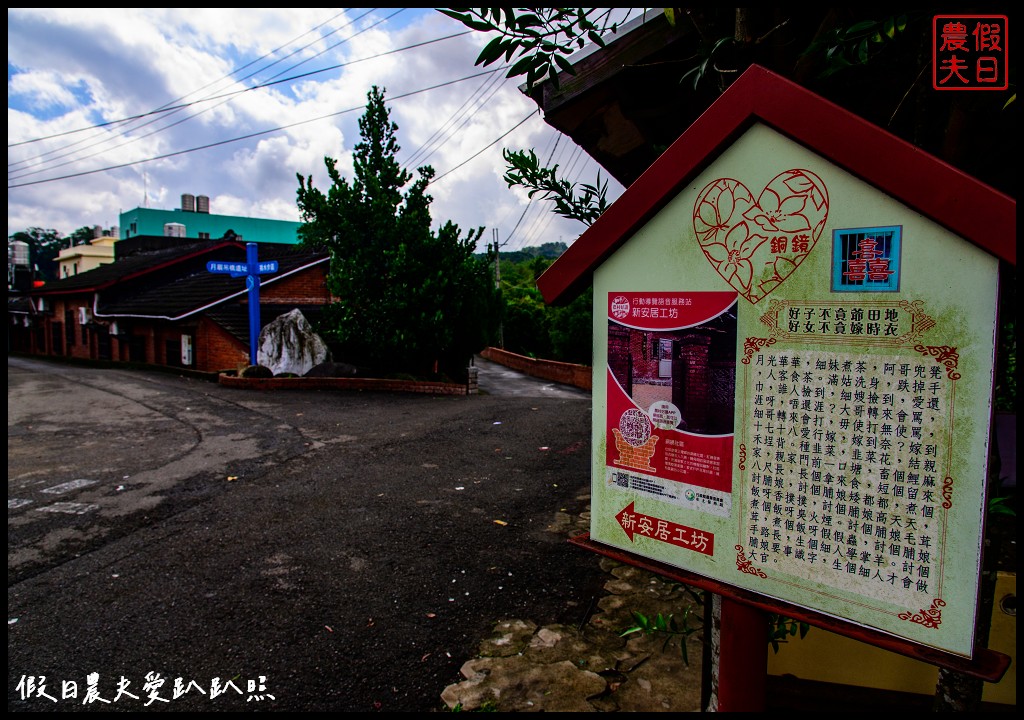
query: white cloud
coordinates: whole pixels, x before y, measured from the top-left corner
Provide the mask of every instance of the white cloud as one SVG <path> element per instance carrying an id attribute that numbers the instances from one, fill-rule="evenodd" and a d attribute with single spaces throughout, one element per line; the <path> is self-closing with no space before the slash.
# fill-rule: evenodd
<path id="1" fill-rule="evenodd" d="M 148 202 L 151 207 L 177 207 L 181 193 L 208 194 L 214 212 L 298 220 L 296 173 L 312 176 L 318 188 L 328 187 L 323 156 L 337 158 L 342 175 L 350 176 L 352 149 L 359 140 L 358 123 L 371 86 L 386 88 L 386 102 L 399 129 L 400 160 L 431 164 L 441 178 L 429 188 L 435 222 L 452 220 L 463 228 L 496 227 L 503 241 L 520 224 L 509 246 L 573 239 L 585 228 L 533 205 L 529 210 L 525 193 L 511 191 L 502 179 L 505 170 L 500 148 L 536 148 L 539 154 L 553 147 L 556 133 L 536 114 L 536 106 L 517 89 L 518 80 L 462 79 L 487 70 L 473 64 L 486 36 L 475 32 L 410 49 L 399 49 L 465 31 L 464 26 L 430 9 L 408 9 L 370 28 L 396 11 L 384 8 L 357 20 L 363 9 L 288 8 L 226 9 L 219 8 L 39 9 L 8 9 L 8 143 L 50 138 L 9 148 L 8 234 L 37 225 L 67 233 L 83 226 L 117 224 L 119 213 Z M 174 111 L 79 132 L 74 131 L 144 113 L 178 102 L 227 93 L 249 85 L 292 77 L 336 66 L 340 67 Z M 556 156 L 566 170 L 573 143 L 563 137 Z M 598 168 L 589 158 L 578 167 L 583 181 L 592 181 Z M 533 116 L 493 147 L 479 152 L 532 112 Z"/>

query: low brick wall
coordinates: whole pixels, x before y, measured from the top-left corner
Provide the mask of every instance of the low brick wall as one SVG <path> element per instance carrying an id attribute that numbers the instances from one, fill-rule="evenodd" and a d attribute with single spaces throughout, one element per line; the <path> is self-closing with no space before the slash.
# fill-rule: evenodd
<path id="1" fill-rule="evenodd" d="M 588 366 L 548 360 L 541 360 L 520 355 L 496 348 L 488 347 L 479 354 L 486 359 L 532 376 L 577 387 L 588 391 L 592 391 L 592 368 Z"/>
<path id="2" fill-rule="evenodd" d="M 439 395 L 460 395 L 473 394 L 477 391 L 473 382 L 467 385 L 436 382 L 422 382 L 406 380 L 363 378 L 243 378 L 222 373 L 219 377 L 219 384 L 229 387 L 263 390 L 293 389 L 310 390 L 331 389 L 335 390 L 421 393 Z"/>

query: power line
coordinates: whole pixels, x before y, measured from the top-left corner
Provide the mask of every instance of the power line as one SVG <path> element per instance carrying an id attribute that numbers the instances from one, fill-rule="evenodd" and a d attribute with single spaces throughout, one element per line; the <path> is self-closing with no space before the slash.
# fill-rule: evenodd
<path id="1" fill-rule="evenodd" d="M 149 112 L 50 135 L 8 144 L 9 148 L 51 139 L 128 122 L 153 115 L 171 111 L 214 99 L 221 96 L 208 97 L 194 102 L 180 105 L 171 105 L 220 82 L 225 79 L 230 78 L 234 73 L 244 69 L 277 52 L 298 39 L 322 27 L 343 13 L 338 13 L 326 21 L 303 33 L 287 43 L 227 73 L 220 78 L 157 108 Z M 348 23 L 320 38 L 327 37 L 345 28 L 373 12 L 374 8 Z M 262 69 L 267 69 L 313 44 L 310 43 L 275 61 Z M 264 87 L 261 84 L 232 94 Z M 239 79 L 239 81 L 251 78 L 254 73 Z"/>
<path id="2" fill-rule="evenodd" d="M 248 88 L 223 95 L 207 98 L 183 105 L 177 106 L 178 109 L 203 102 L 207 102 L 221 98 L 228 98 L 242 93 L 280 83 L 288 82 L 315 74 L 345 66 L 374 59 L 396 53 L 451 39 L 466 34 L 466 31 L 383 52 L 376 55 L 340 64 L 298 76 L 294 76 L 285 79 Z M 15 180 L 27 177 L 93 157 L 101 153 L 94 153 L 90 155 L 66 162 L 37 169 L 12 176 L 8 179 Z M 108 149 L 117 149 L 177 125 L 201 113 L 198 113 L 147 134 L 136 137 L 129 141 Z M 95 144 L 100 144 L 109 140 L 107 139 Z M 212 108 L 207 108 L 204 112 Z M 9 175 L 13 171 L 9 170 Z M 26 162 L 26 160 L 17 162 Z"/>
<path id="3" fill-rule="evenodd" d="M 130 144 L 165 131 L 182 124 L 214 109 L 225 103 L 232 97 L 254 88 L 248 88 L 241 91 L 237 91 L 224 95 L 222 100 L 216 104 L 199 112 L 187 116 L 182 119 L 141 135 L 137 135 L 129 140 L 117 144 L 105 151 L 98 151 L 94 153 L 61 163 L 51 164 L 37 168 L 29 172 L 24 172 L 11 176 L 11 165 L 22 164 L 57 153 L 63 150 L 67 150 L 88 140 L 90 138 L 85 138 L 34 157 L 21 160 L 16 163 L 7 163 L 8 179 L 18 179 L 35 175 L 96 157 L 103 152 L 117 150 Z M 231 71 L 218 79 L 208 83 L 198 90 L 188 93 L 166 103 L 158 111 L 162 114 L 167 113 L 161 117 L 156 117 L 149 121 L 136 126 L 130 130 L 137 130 L 165 119 L 180 112 L 186 108 L 190 108 L 201 102 L 207 102 L 217 98 L 210 96 L 182 104 L 175 105 L 175 107 L 168 107 L 172 103 L 211 87 L 230 77 L 235 71 Z M 57 156 L 54 160 L 71 156 L 78 152 L 87 150 L 91 147 L 110 143 L 115 141 L 117 137 L 126 137 L 130 131 L 127 127 L 115 135 L 99 137 L 96 141 L 75 152 L 70 152 Z M 344 42 L 385 22 L 399 13 L 395 12 L 371 26 L 363 29 L 342 41 Z M 241 82 L 250 78 L 260 71 L 256 70 L 237 82 Z M 328 34 L 330 36 L 355 22 L 353 19 L 352 22 Z M 242 69 L 249 67 L 259 60 L 254 60 L 245 64 Z M 272 67 L 282 59 L 272 61 L 268 67 Z M 356 18 L 356 20 L 366 16 L 369 11 Z M 302 65 L 301 61 L 291 68 Z M 341 43 L 337 43 L 331 47 L 337 47 Z M 307 35 L 310 31 L 302 34 Z M 299 48 L 296 52 L 304 48 Z"/>
<path id="4" fill-rule="evenodd" d="M 74 178 L 146 163 L 225 145 L 273 133 L 362 109 L 366 106 L 362 105 L 281 126 L 199 146 L 134 161 L 46 179 L 8 185 L 8 189 L 30 186 Z M 451 85 L 488 74 L 498 72 L 502 68 L 498 68 L 420 89 L 392 97 L 391 100 L 397 100 Z M 498 138 L 466 161 L 468 162 L 523 123 L 534 113 L 532 112 L 504 135 Z M 452 170 L 460 168 L 463 163 Z"/>
<path id="5" fill-rule="evenodd" d="M 506 68 L 490 70 L 395 96 L 390 100 L 396 100 L 461 82 L 473 78 L 490 76 L 485 82 L 481 83 L 467 101 L 420 147 L 410 160 L 418 158 L 422 161 L 428 158 L 450 140 L 454 133 L 466 125 L 473 116 L 467 108 L 473 107 L 478 110 L 499 90 L 504 83 L 496 83 L 496 73 Z M 10 184 L 9 189 L 73 178 L 141 164 L 242 141 L 348 113 L 363 108 L 359 106 L 241 136 L 139 160 L 37 181 Z M 175 106 L 179 109 L 223 98 L 230 98 L 251 90 L 265 88 L 281 83 L 290 82 L 345 66 L 423 46 L 464 35 L 470 34 L 471 31 L 466 31 L 380 53 L 375 55 L 282 79 L 276 79 L 247 88 L 201 99 Z M 464 160 L 440 175 L 431 182 L 437 182 L 460 169 L 508 136 L 527 121 L 538 110 L 533 110 L 511 128 Z M 522 245 L 552 222 L 554 213 L 542 213 L 544 218 L 531 218 L 527 224 L 528 232 L 523 233 L 517 240 Z M 509 244 L 521 224 L 530 216 L 541 211 L 541 203 L 535 203 L 532 199 L 527 204 L 515 227 L 503 244 Z M 163 114 L 176 109 L 173 107 L 167 107 L 134 117 L 135 120 L 153 114 Z M 556 133 L 548 165 L 558 150 L 561 136 Z M 131 118 L 95 126 L 96 129 L 118 122 L 128 122 Z M 215 81 L 189 94 L 194 94 L 220 81 Z M 287 58 L 282 58 L 264 67 L 269 67 Z M 245 80 L 260 71 L 256 71 L 239 80 Z M 300 48 L 285 57 L 289 57 L 305 48 Z M 25 141 L 14 145 L 28 144 L 35 141 Z M 576 162 L 572 161 L 570 168 L 574 168 Z M 310 58 L 302 62 L 307 62 L 314 58 Z M 249 63 L 240 70 L 254 63 Z M 225 80 L 230 74 L 220 79 Z M 340 42 L 330 47 L 336 47 Z"/>
<path id="6" fill-rule="evenodd" d="M 121 148 L 156 134 L 167 130 L 183 123 L 226 103 L 235 96 L 242 93 L 257 88 L 253 87 L 239 91 L 235 91 L 226 95 L 205 98 L 184 105 L 180 105 L 173 109 L 170 114 L 174 114 L 187 107 L 190 107 L 201 102 L 208 102 L 219 97 L 225 98 L 218 104 L 187 116 L 175 122 L 163 126 L 145 134 L 139 135 L 127 141 L 114 146 L 106 150 L 97 152 L 60 163 L 36 169 L 32 171 L 15 175 L 9 178 L 15 180 L 35 175 L 79 162 L 98 155 L 104 152 Z M 358 32 L 331 47 L 336 47 L 346 41 L 382 23 L 398 14 L 397 12 L 389 16 Z M 115 138 L 104 138 L 86 148 L 104 144 L 113 141 Z M 164 118 L 154 118 L 154 119 L 140 125 L 134 129 L 138 129 Z M 397 52 L 407 48 L 401 48 L 390 52 Z M 124 132 L 120 136 L 128 134 Z M 58 157 L 67 157 L 65 155 Z"/>
<path id="7" fill-rule="evenodd" d="M 505 83 L 496 72 L 478 87 L 470 97 L 466 99 L 457 111 L 451 115 L 445 123 L 435 131 L 431 135 L 404 164 L 408 166 L 425 163 L 428 159 L 449 141 L 454 133 L 464 127 L 471 117 L 468 111 L 471 107 L 477 109 L 493 96 Z M 449 131 L 450 126 L 461 119 L 460 123 Z M 484 92 L 488 93 L 487 98 L 481 98 Z"/>
<path id="8" fill-rule="evenodd" d="M 522 125 L 535 114 L 540 110 L 531 110 L 526 116 L 510 129 L 465 160 L 441 175 L 437 176 L 432 182 L 432 184 L 445 177 L 474 159 Z"/>

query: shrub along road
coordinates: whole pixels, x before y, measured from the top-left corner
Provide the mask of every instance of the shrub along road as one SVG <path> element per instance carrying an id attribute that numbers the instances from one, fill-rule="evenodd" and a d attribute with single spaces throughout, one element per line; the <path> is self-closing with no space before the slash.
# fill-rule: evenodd
<path id="1" fill-rule="evenodd" d="M 589 506 L 590 395 L 536 384 L 536 392 L 439 397 L 365 392 L 241 390 L 162 373 L 87 368 L 9 357 L 8 362 L 8 471 L 9 477 L 8 622 L 9 710 L 143 710 L 435 711 L 444 708 L 439 696 L 499 619 L 527 617 L 539 623 L 581 624 L 604 580 L 596 557 L 574 547 L 549 527 L 558 511 L 579 514 Z"/>

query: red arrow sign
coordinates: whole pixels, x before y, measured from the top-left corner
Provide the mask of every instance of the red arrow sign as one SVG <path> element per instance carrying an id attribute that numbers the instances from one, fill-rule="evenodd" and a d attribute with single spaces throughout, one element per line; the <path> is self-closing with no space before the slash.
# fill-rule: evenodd
<path id="1" fill-rule="evenodd" d="M 633 501 L 615 516 L 632 543 L 635 534 L 637 534 L 704 554 L 712 556 L 714 551 L 714 535 L 709 532 L 689 527 L 651 516 L 635 512 Z"/>

